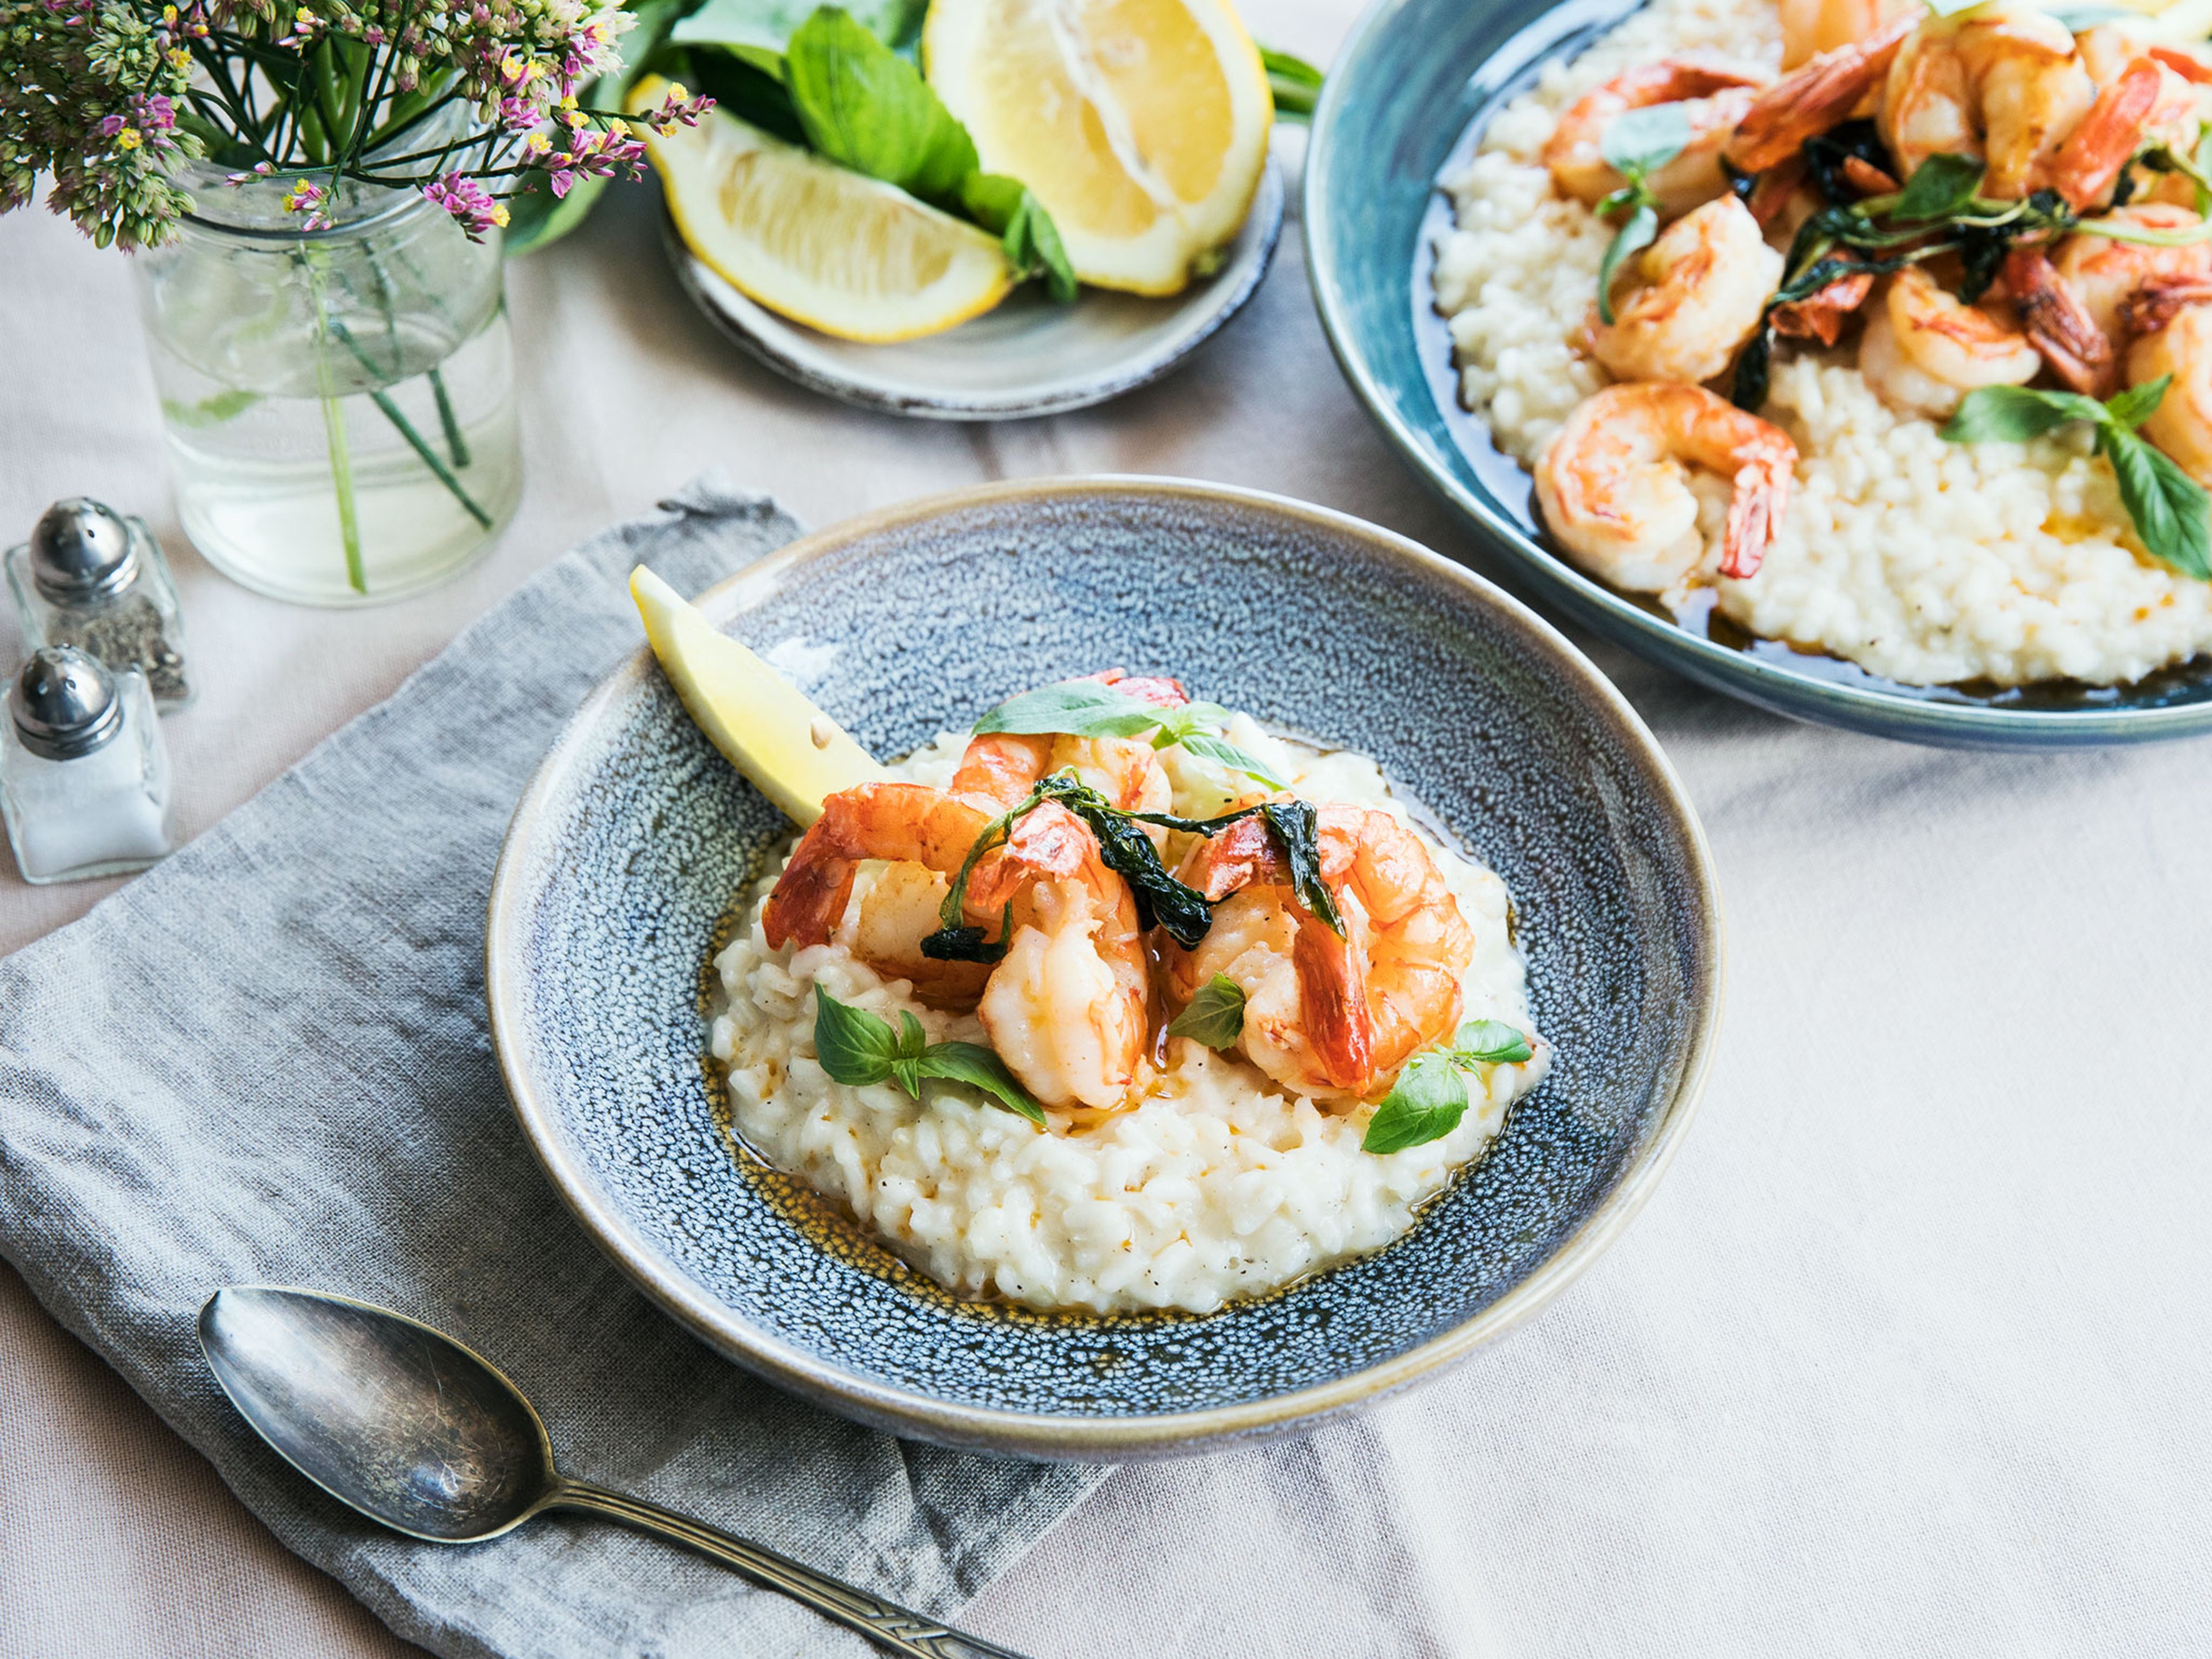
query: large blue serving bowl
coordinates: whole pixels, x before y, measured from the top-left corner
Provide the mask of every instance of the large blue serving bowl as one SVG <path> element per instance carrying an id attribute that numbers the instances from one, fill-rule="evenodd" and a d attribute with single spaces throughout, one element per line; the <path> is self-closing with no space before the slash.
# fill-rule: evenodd
<path id="1" fill-rule="evenodd" d="M 1331 67 L 1315 115 L 1306 163 L 1304 218 L 1310 275 L 1322 322 L 1345 374 L 1382 429 L 1425 480 L 1550 603 L 1620 643 L 1698 682 L 1784 714 L 1893 738 L 1950 745 L 1999 748 L 2069 747 L 2168 738 L 2212 731 L 2212 661 L 2203 659 L 2120 689 L 2063 685 L 1975 695 L 1954 689 L 1900 686 L 1839 660 L 1761 641 L 1745 649 L 1702 636 L 1584 574 L 1549 547 L 1532 507 L 1528 476 L 1492 446 L 1486 426 L 1460 406 L 1449 334 L 1431 301 L 1432 236 L 1451 222 L 1437 177 L 1472 149 L 1479 123 L 1498 102 L 1523 88 L 1547 58 L 1570 53 L 1638 8 L 1640 0 L 1380 0 L 1359 20 Z"/>
<path id="2" fill-rule="evenodd" d="M 1269 1297 L 1204 1317 L 1054 1317 L 956 1301 L 730 1143 L 706 1061 L 702 988 L 719 929 L 791 825 L 708 746 L 643 651 L 590 697 L 540 767 L 508 831 L 488 919 L 487 978 L 493 1037 L 520 1120 L 557 1189 L 598 1243 L 673 1316 L 730 1358 L 831 1409 L 897 1432 L 975 1449 L 1102 1460 L 1166 1453 L 1306 1425 L 1411 1382 L 1526 1316 L 1561 1288 L 1624 1224 L 1679 1141 L 1701 1083 L 1718 1012 L 1717 907 L 1704 840 L 1668 763 L 1632 710 L 1577 650 L 1518 603 L 1454 563 L 1360 521 L 1275 498 L 1176 482 L 1109 479 L 996 486 L 883 512 L 796 543 L 702 596 L 705 614 L 781 666 L 877 754 L 898 756 L 1016 690 L 1109 665 L 1184 676 L 1195 691 L 1322 741 L 1373 751 L 1397 784 L 1504 876 L 1516 901 L 1536 1024 L 1558 1050 L 1547 1083 L 1516 1107 L 1491 1152 L 1394 1246 Z"/>

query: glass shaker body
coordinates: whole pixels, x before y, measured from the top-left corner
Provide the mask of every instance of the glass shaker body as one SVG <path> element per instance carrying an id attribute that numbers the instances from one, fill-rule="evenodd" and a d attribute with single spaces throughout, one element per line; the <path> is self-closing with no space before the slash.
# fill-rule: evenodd
<path id="1" fill-rule="evenodd" d="M 66 760 L 48 759 L 27 748 L 13 721 L 0 717 L 0 809 L 22 878 L 34 885 L 127 873 L 146 868 L 178 845 L 169 763 L 150 690 L 144 675 L 133 672 L 115 676 L 115 691 L 123 706 L 122 728 L 113 738 L 91 751 Z"/>
<path id="2" fill-rule="evenodd" d="M 62 601 L 46 594 L 33 576 L 28 543 L 10 547 L 5 556 L 6 574 L 27 648 L 50 645 L 74 647 L 100 659 L 117 676 L 134 670 L 145 677 L 155 701 L 163 712 L 174 712 L 191 703 L 197 688 L 185 670 L 183 612 L 161 544 L 141 517 L 125 514 L 135 558 L 135 575 L 118 593 Z"/>

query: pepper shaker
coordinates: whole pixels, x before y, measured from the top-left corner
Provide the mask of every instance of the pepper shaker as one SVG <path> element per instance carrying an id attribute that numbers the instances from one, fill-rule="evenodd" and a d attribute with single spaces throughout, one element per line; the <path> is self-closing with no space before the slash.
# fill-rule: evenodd
<path id="1" fill-rule="evenodd" d="M 166 712 L 183 708 L 191 701 L 194 690 L 185 672 L 181 609 L 161 546 L 142 518 L 124 516 L 89 497 L 73 497 L 57 501 L 41 516 L 28 541 L 9 550 L 4 563 L 27 646 L 72 646 L 100 659 L 115 674 L 135 670 L 144 675 L 155 702 Z"/>
<path id="2" fill-rule="evenodd" d="M 19 869 L 27 881 L 39 884 L 136 872 L 168 854 L 177 844 L 167 754 L 146 676 L 134 671 L 115 675 L 96 658 L 73 647 L 47 646 L 36 650 L 10 688 L 7 719 L 0 723 L 0 810 Z"/>

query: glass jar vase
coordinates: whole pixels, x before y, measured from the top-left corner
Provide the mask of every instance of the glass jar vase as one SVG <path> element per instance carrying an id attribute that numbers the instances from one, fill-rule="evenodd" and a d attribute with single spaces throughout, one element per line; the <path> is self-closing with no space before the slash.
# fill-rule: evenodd
<path id="1" fill-rule="evenodd" d="M 304 233 L 283 203 L 295 180 L 282 174 L 232 187 L 212 168 L 196 168 L 185 180 L 195 206 L 172 241 L 135 256 L 137 288 L 184 531 L 211 563 L 245 586 L 288 601 L 331 605 L 376 603 L 420 592 L 452 577 L 484 551 L 517 506 L 522 478 L 498 234 L 471 243 L 446 211 L 416 191 L 342 181 L 326 204 L 330 228 Z"/>

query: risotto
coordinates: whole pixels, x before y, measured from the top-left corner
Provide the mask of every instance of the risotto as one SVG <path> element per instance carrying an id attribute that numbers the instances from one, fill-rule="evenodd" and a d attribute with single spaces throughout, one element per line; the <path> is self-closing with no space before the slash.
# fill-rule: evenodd
<path id="1" fill-rule="evenodd" d="M 1522 965 L 1511 938 L 1507 890 L 1493 872 L 1445 847 L 1412 820 L 1370 759 L 1349 753 L 1319 754 L 1278 741 L 1240 714 L 1225 723 L 1224 736 L 1273 772 L 1299 801 L 1369 807 L 1418 836 L 1473 937 L 1472 956 L 1457 977 L 1461 1019 L 1500 1021 L 1525 1035 L 1525 1060 L 1464 1066 L 1452 1073 L 1468 1103 L 1449 1133 L 1393 1152 L 1362 1150 L 1375 1102 L 1324 1098 L 1279 1082 L 1237 1050 L 1154 1030 L 1128 1103 L 1104 1110 L 1071 1102 L 1046 1109 L 1042 1127 L 958 1081 L 925 1082 L 917 1098 L 895 1082 L 855 1085 L 833 1080 L 816 1048 L 821 994 L 897 1026 L 912 1018 L 930 1043 L 988 1043 L 992 1035 L 976 1012 L 925 1002 L 909 981 L 870 967 L 855 948 L 871 892 L 891 866 L 863 864 L 830 938 L 774 947 L 763 916 L 776 878 L 765 878 L 736 938 L 715 961 L 723 999 L 712 1018 L 711 1052 L 726 1072 L 736 1135 L 769 1164 L 805 1180 L 921 1270 L 957 1293 L 1052 1309 L 1207 1312 L 1390 1243 L 1492 1139 L 1513 1102 L 1544 1077 L 1551 1051 L 1530 1029 Z M 1179 815 L 1216 812 L 1237 793 L 1221 769 L 1176 746 L 1159 755 Z M 969 739 L 948 733 L 895 769 L 901 779 L 946 789 Z"/>
<path id="2" fill-rule="evenodd" d="M 1906 684 L 2124 683 L 2212 647 L 2212 586 L 2151 556 L 2136 534 L 2107 461 L 2093 453 L 2091 427 L 2076 422 L 2021 441 L 1946 441 L 1941 419 L 1891 406 L 1869 381 L 1848 331 L 1838 345 L 1778 348 L 1762 415 L 1796 447 L 1788 502 L 1755 573 L 1738 578 L 1722 572 L 1730 481 L 1708 469 L 1690 474 L 1702 552 L 1658 597 L 1680 616 L 1709 587 L 1718 612 L 1753 634 L 1844 659 Z M 1436 247 L 1435 299 L 1449 321 L 1467 407 L 1485 417 L 1499 448 L 1534 470 L 1578 405 L 1612 380 L 1591 349 L 1599 271 L 1615 225 L 1557 187 L 1544 154 L 1565 113 L 1583 94 L 1630 68 L 1683 53 L 1725 54 L 1768 80 L 1783 58 L 1782 27 L 1771 0 L 1656 0 L 1571 62 L 1550 62 L 1532 88 L 1498 108 L 1467 166 L 1445 179 L 1456 223 Z"/>

